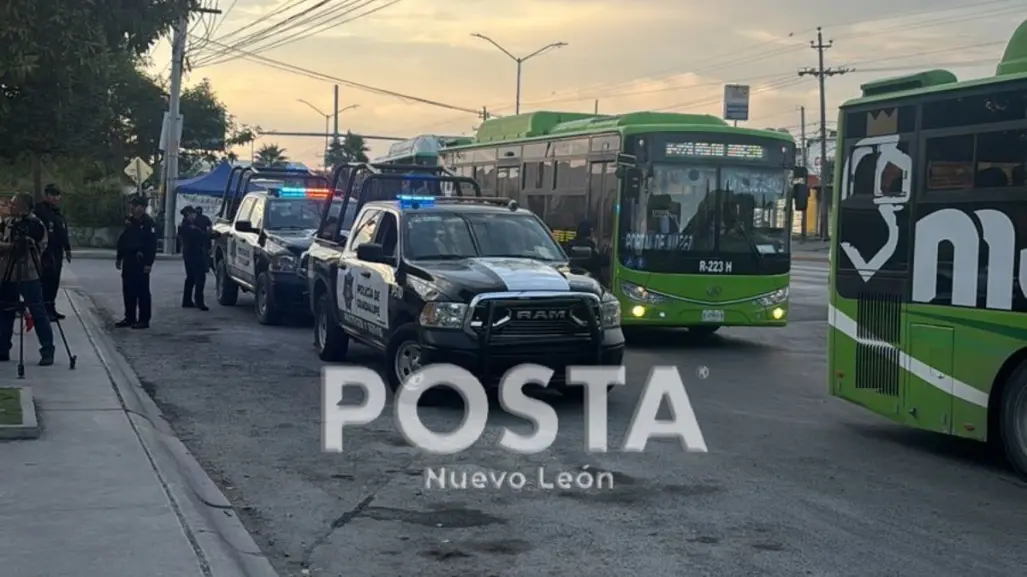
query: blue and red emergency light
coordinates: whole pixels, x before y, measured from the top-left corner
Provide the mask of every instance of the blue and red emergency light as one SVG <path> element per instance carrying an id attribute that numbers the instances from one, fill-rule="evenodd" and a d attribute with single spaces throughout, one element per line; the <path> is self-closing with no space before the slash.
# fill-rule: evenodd
<path id="1" fill-rule="evenodd" d="M 319 189 L 292 187 L 281 187 L 278 192 L 278 198 L 301 198 L 324 199 L 328 198 L 332 195 L 328 189 Z"/>

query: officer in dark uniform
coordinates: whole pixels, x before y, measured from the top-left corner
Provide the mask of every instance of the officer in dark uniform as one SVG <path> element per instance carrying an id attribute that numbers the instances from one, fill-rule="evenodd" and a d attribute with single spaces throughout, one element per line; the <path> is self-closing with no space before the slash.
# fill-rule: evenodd
<path id="1" fill-rule="evenodd" d="M 55 184 L 47 184 L 44 190 L 43 201 L 35 205 L 34 212 L 47 228 L 48 236 L 47 250 L 41 255 L 41 278 L 44 301 L 51 319 L 64 320 L 66 316 L 59 313 L 54 306 L 59 288 L 64 260 L 71 261 L 71 251 L 69 235 L 65 218 L 61 212 L 59 206 L 61 195 L 60 189 Z"/>
<path id="2" fill-rule="evenodd" d="M 117 247 L 116 266 L 121 271 L 125 316 L 115 326 L 142 329 L 149 328 L 152 309 L 150 286 L 150 273 L 156 257 L 157 241 L 156 223 L 146 214 L 146 198 L 136 196 L 131 200 L 131 216 L 125 221 L 125 227 L 118 240 Z"/>
<path id="3" fill-rule="evenodd" d="M 194 207 L 196 214 L 196 222 L 206 233 L 205 252 L 208 271 L 212 268 L 211 256 L 212 242 L 212 222 L 207 216 L 203 214 L 203 209 L 199 206 Z"/>
<path id="4" fill-rule="evenodd" d="M 178 230 L 178 235 L 181 245 L 186 274 L 182 299 L 182 308 L 197 308 L 203 311 L 209 310 L 205 304 L 204 291 L 207 268 L 207 260 L 206 249 L 209 238 L 205 227 L 200 224 L 199 216 L 195 208 L 188 206 L 180 210 L 184 218 Z"/>

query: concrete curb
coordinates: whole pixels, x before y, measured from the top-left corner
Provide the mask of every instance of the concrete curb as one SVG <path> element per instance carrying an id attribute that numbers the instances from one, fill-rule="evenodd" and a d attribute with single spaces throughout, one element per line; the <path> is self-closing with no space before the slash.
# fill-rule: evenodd
<path id="1" fill-rule="evenodd" d="M 93 311 L 94 303 L 85 293 L 66 290 L 69 300 L 107 372 L 144 448 L 150 456 L 158 476 L 165 487 L 207 574 L 213 577 L 280 577 L 242 523 L 228 500 L 181 441 L 176 436 L 157 405 L 144 390 L 135 372 L 116 348 Z"/>
<path id="2" fill-rule="evenodd" d="M 19 396 L 22 419 L 21 424 L 15 425 L 0 425 L 0 439 L 5 440 L 27 440 L 40 438 L 41 432 L 41 428 L 38 421 L 34 399 L 31 391 L 31 387 L 9 387 L 19 389 L 20 393 Z"/>

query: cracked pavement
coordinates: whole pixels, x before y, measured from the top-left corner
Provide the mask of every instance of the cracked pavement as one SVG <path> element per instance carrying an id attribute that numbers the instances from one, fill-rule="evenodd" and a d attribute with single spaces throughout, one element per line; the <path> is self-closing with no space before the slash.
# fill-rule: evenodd
<path id="1" fill-rule="evenodd" d="M 463 454 L 447 457 L 427 456 L 407 446 L 388 417 L 346 432 L 344 454 L 320 452 L 320 362 L 313 353 L 310 327 L 265 327 L 256 323 L 248 294 L 233 308 L 212 304 L 211 312 L 178 309 L 183 272 L 182 262 L 159 261 L 153 274 L 154 320 L 150 331 L 114 331 L 115 342 L 163 409 L 178 434 L 228 496 L 283 577 L 314 575 L 355 577 L 393 575 L 511 577 L 543 575 L 646 576 L 710 575 L 963 577 L 966 573 L 1019 576 L 1027 562 L 1024 485 L 979 445 L 898 427 L 825 394 L 826 263 L 796 263 L 792 325 L 782 330 L 732 329 L 704 342 L 669 333 L 631 345 L 626 357 L 629 385 L 610 394 L 610 448 L 620 445 L 650 366 L 673 363 L 680 368 L 711 452 L 691 455 L 670 441 L 651 441 L 645 453 L 585 454 L 580 405 L 555 397 L 561 431 L 552 449 L 534 456 L 511 455 L 497 447 L 501 426 L 527 432 L 528 424 L 493 410 L 483 441 Z M 532 483 L 522 489 L 429 490 L 424 487 L 424 468 L 443 466 L 458 472 L 521 471 L 611 472 L 615 489 L 590 491 L 547 489 Z M 65 286 L 83 289 L 109 321 L 120 314 L 120 278 L 107 260 L 73 261 Z M 461 418 L 458 409 L 440 407 L 421 410 L 426 425 L 437 431 L 452 429 Z M 351 362 L 379 366 L 376 356 L 360 346 L 352 348 Z M 693 376 L 703 366 L 710 371 L 705 381 Z"/>

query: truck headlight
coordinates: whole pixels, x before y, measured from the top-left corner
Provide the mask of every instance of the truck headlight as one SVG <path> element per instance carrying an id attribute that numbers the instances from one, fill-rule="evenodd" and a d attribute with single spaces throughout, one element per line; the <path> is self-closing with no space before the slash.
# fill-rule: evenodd
<path id="1" fill-rule="evenodd" d="M 761 306 L 766 307 L 771 307 L 787 301 L 789 297 L 789 288 L 785 287 L 764 295 L 754 300 Z"/>
<path id="2" fill-rule="evenodd" d="M 638 285 L 625 281 L 621 281 L 620 288 L 623 295 L 630 300 L 651 305 L 659 304 L 665 301 L 666 297 L 653 293 Z"/>
<path id="3" fill-rule="evenodd" d="M 602 328 L 616 328 L 621 326 L 621 307 L 619 301 L 611 295 L 609 295 L 609 300 L 604 300 L 601 304 L 601 324 Z"/>
<path id="4" fill-rule="evenodd" d="M 425 304 L 418 319 L 421 326 L 432 328 L 440 328 L 457 329 L 462 328 L 464 323 L 467 312 L 467 304 L 439 301 L 432 301 Z"/>
<path id="5" fill-rule="evenodd" d="M 270 265 L 270 270 L 273 272 L 293 272 L 297 270 L 298 261 L 296 257 L 292 255 L 284 254 L 272 257 Z"/>

